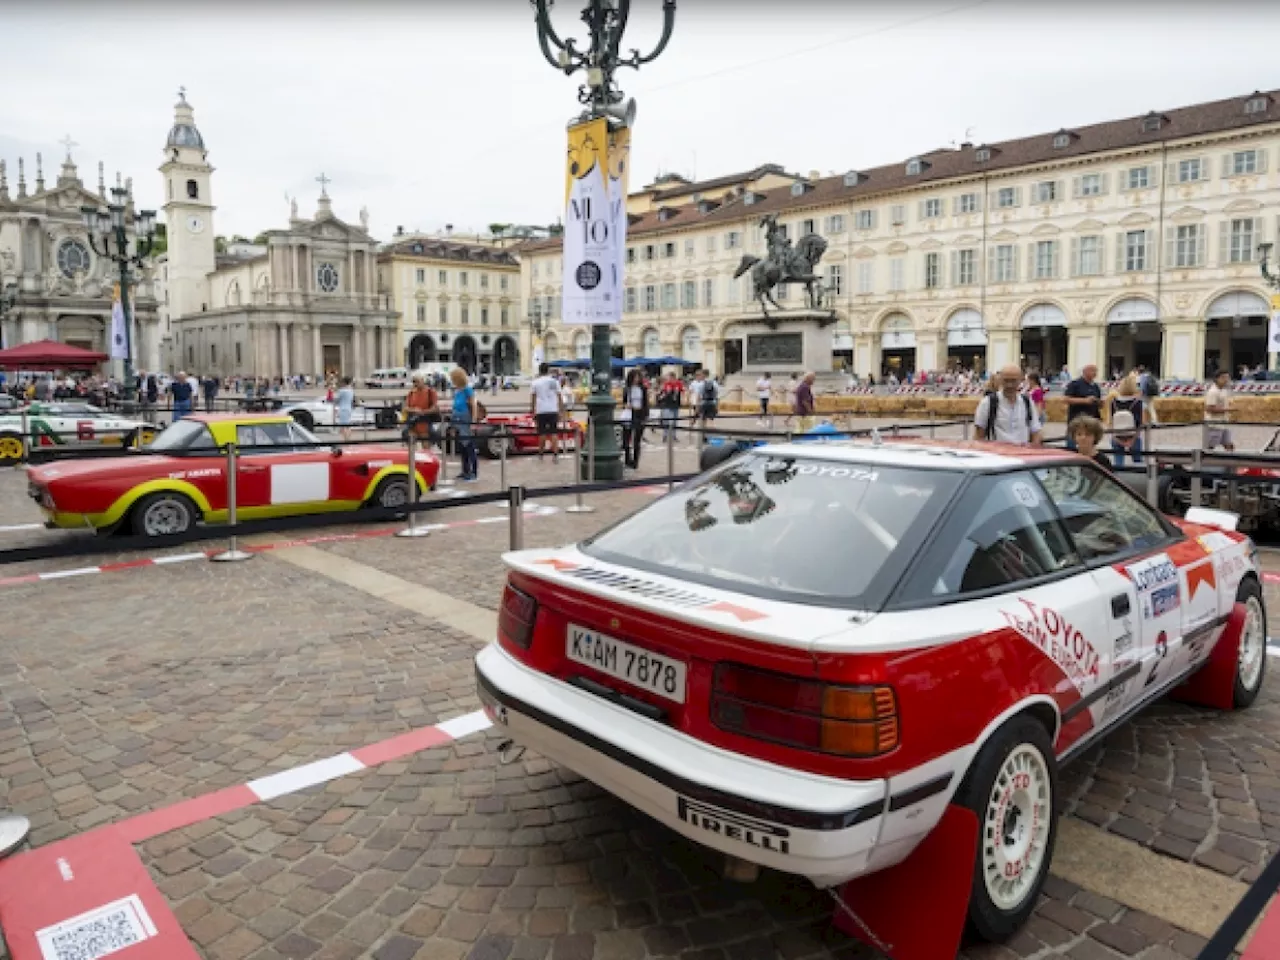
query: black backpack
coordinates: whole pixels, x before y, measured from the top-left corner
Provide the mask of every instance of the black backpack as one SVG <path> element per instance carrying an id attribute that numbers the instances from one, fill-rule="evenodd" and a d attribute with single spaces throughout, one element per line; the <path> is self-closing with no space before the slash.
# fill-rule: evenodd
<path id="1" fill-rule="evenodd" d="M 1148 373 L 1143 383 L 1142 395 L 1146 397 L 1160 397 L 1160 392 L 1159 382 L 1154 374 Z"/>
<path id="2" fill-rule="evenodd" d="M 991 441 L 995 440 L 995 425 L 998 412 L 998 395 L 996 391 L 987 391 L 985 395 L 988 405 L 988 413 L 984 436 L 986 440 Z M 1031 402 L 1029 396 L 1023 392 L 1020 397 L 1023 404 L 1028 428 L 1030 431 L 1034 422 Z"/>

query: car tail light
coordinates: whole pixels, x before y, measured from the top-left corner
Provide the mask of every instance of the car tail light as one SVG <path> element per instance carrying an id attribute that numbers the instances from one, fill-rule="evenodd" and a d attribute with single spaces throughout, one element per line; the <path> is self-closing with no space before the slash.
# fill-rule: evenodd
<path id="1" fill-rule="evenodd" d="M 890 686 L 840 686 L 724 663 L 715 668 L 710 714 L 716 727 L 747 736 L 813 751 L 851 756 L 872 757 L 891 751 L 898 745 L 899 729 L 895 694 Z"/>
<path id="2" fill-rule="evenodd" d="M 498 633 L 501 640 L 527 650 L 531 645 L 538 606 L 537 601 L 532 597 L 508 583 L 505 589 L 500 608 L 498 622 Z"/>

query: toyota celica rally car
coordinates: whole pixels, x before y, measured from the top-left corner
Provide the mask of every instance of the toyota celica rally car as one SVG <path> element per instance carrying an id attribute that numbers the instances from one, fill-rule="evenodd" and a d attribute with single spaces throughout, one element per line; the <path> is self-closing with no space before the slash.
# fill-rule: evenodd
<path id="1" fill-rule="evenodd" d="M 978 828 L 968 923 L 984 939 L 1006 939 L 1028 918 L 1047 872 L 1055 838 L 1058 767 L 1199 670 L 1229 630 L 1239 651 L 1225 673 L 1232 705 L 1247 707 L 1260 691 L 1266 664 L 1264 607 L 1252 542 L 1214 511 L 1215 527 L 1165 518 L 1096 465 L 1070 453 L 994 445 L 850 441 L 759 447 L 699 477 L 574 547 L 511 552 L 495 640 L 476 657 L 477 680 L 486 711 L 510 738 L 572 769 L 688 838 L 734 857 L 832 886 L 903 862 L 954 803 L 974 812 Z"/>

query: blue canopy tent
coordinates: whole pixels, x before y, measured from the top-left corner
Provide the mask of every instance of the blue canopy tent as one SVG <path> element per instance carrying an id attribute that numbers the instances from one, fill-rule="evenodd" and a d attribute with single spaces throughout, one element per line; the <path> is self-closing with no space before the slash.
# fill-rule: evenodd
<path id="1" fill-rule="evenodd" d="M 547 364 L 549 368 L 560 369 L 590 369 L 591 360 L 582 358 L 580 359 L 571 359 L 551 361 Z"/>

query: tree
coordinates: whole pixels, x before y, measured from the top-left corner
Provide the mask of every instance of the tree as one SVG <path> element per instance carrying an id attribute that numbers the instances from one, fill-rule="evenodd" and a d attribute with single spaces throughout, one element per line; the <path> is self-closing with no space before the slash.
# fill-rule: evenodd
<path id="1" fill-rule="evenodd" d="M 155 223 L 155 233 L 153 239 L 151 254 L 153 257 L 167 252 L 167 225 L 161 222 Z"/>
<path id="2" fill-rule="evenodd" d="M 510 229 L 512 225 L 508 223 L 492 223 L 488 225 L 488 229 L 491 235 L 496 236 L 500 236 L 506 233 L 506 231 Z"/>

